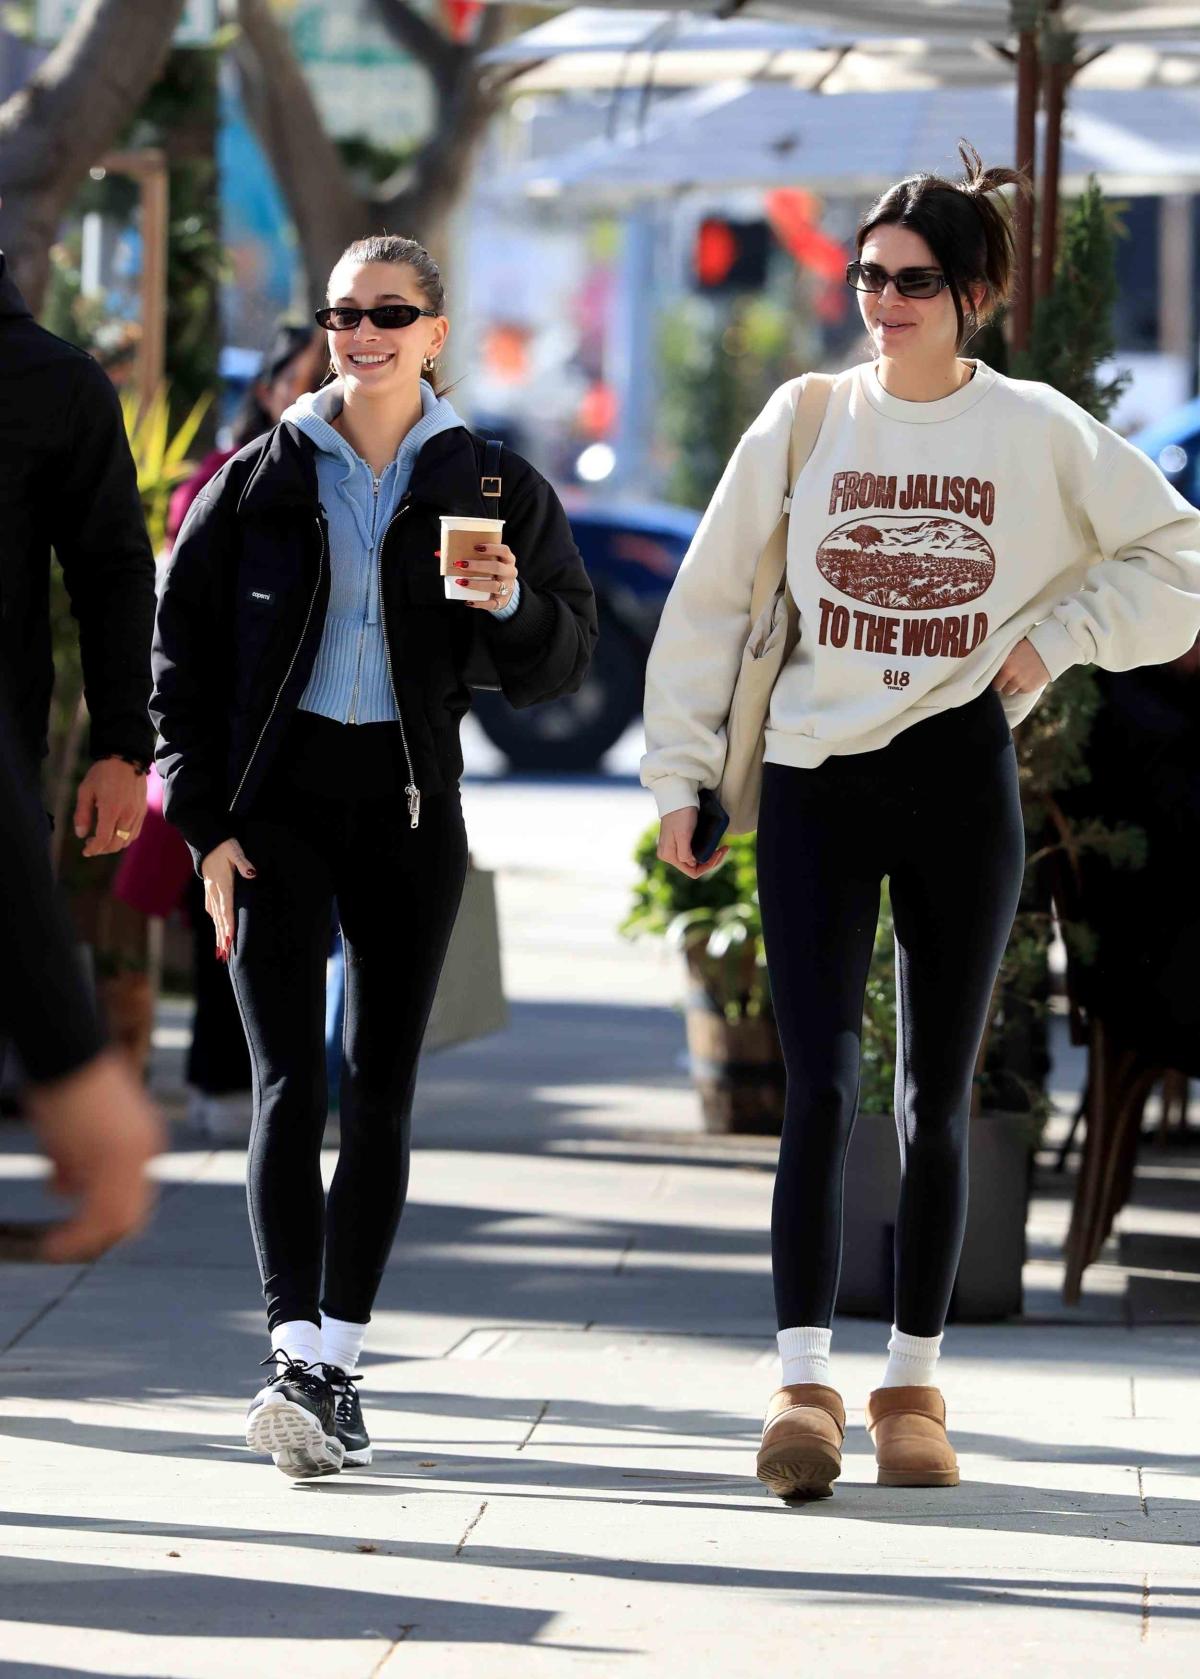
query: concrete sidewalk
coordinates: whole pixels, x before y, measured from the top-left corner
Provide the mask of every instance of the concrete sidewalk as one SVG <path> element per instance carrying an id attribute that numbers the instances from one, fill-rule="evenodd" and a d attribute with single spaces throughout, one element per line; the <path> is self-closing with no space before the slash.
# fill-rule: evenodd
<path id="1" fill-rule="evenodd" d="M 681 1023 L 662 997 L 674 980 L 656 955 L 624 949 L 608 934 L 625 882 L 596 864 L 581 909 L 576 857 L 557 875 L 549 858 L 523 870 L 479 844 L 501 867 L 514 1023 L 504 1036 L 429 1059 L 421 1086 L 411 1198 L 371 1334 L 363 1398 L 377 1453 L 373 1467 L 316 1483 L 290 1483 L 241 1445 L 242 1414 L 265 1349 L 237 1150 L 213 1151 L 179 1125 L 154 1228 L 138 1244 L 78 1271 L 0 1267 L 0 1674 L 365 1678 L 372 1675 L 739 1675 L 774 1670 L 841 1675 L 1193 1674 L 1200 1642 L 1200 1519 L 1194 1290 L 1180 1270 L 1200 1248 L 1200 1151 L 1149 1151 L 1137 1203 L 1126 1216 L 1126 1255 L 1113 1243 L 1078 1314 L 1058 1305 L 1056 1253 L 1070 1184 L 1046 1173 L 1032 1223 L 1028 1322 L 950 1330 L 944 1380 L 964 1474 L 958 1490 L 879 1490 L 860 1408 L 881 1370 L 886 1326 L 857 1321 L 837 1325 L 834 1376 L 853 1412 L 844 1476 L 832 1501 L 793 1510 L 770 1498 L 751 1477 L 763 1402 L 775 1382 L 767 1237 L 771 1150 L 705 1142 L 680 1062 Z M 37 1161 L 11 1130 L 0 1163 L 0 1200 L 15 1215 L 38 1206 Z M 476 832 L 500 842 L 508 818 L 477 795 Z M 166 1009 L 160 1040 L 169 1061 L 179 1019 Z M 1136 1291 L 1182 1279 L 1179 1295 Z"/>

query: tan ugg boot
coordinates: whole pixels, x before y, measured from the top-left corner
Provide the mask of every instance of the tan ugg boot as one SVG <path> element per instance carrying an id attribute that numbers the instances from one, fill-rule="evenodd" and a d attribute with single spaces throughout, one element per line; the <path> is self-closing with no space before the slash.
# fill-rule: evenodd
<path id="1" fill-rule="evenodd" d="M 845 1427 L 844 1405 L 836 1390 L 823 1384 L 807 1383 L 782 1387 L 774 1393 L 768 1405 L 761 1446 L 757 1458 L 757 1476 L 776 1494 L 783 1499 L 816 1499 L 831 1496 L 833 1481 L 841 1474 L 841 1448 Z"/>
<path id="2" fill-rule="evenodd" d="M 885 1486 L 941 1487 L 959 1485 L 959 1471 L 955 1451 L 948 1438 L 945 1425 L 946 1407 L 940 1390 L 927 1386 L 900 1386 L 873 1390 L 866 1408 L 866 1424 L 875 1444 L 878 1469 L 877 1484 Z"/>

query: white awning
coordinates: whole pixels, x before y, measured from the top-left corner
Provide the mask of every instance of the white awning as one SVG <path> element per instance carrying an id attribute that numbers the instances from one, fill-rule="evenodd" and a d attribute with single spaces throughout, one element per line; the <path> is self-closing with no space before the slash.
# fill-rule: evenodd
<path id="1" fill-rule="evenodd" d="M 1015 97 L 1012 87 L 915 93 L 847 93 L 834 100 L 773 83 L 721 84 L 676 97 L 654 112 L 637 132 L 618 139 L 593 142 L 556 157 L 533 162 L 493 186 L 498 191 L 544 197 L 568 192 L 616 201 L 699 187 L 715 188 L 793 186 L 824 193 L 869 193 L 910 172 L 927 169 L 958 171 L 957 141 L 966 136 L 987 160 L 1007 158 L 1011 150 Z M 1074 190 L 1095 172 L 1109 193 L 1154 194 L 1200 189 L 1200 89 L 1147 93 L 1077 92 L 1064 126 L 1063 175 L 1066 190 Z"/>

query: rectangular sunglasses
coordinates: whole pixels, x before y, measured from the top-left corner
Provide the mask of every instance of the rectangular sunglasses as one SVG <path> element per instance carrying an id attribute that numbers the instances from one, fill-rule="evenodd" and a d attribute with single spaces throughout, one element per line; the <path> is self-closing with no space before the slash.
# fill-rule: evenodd
<path id="1" fill-rule="evenodd" d="M 944 275 L 937 269 L 910 267 L 892 275 L 878 265 L 856 261 L 848 265 L 846 272 L 846 284 L 857 290 L 872 293 L 881 293 L 891 279 L 901 296 L 912 298 L 933 298 L 948 284 Z"/>
<path id="2" fill-rule="evenodd" d="M 382 329 L 396 329 L 408 327 L 421 317 L 436 317 L 438 311 L 405 303 L 397 303 L 365 308 L 350 306 L 326 306 L 315 311 L 315 319 L 323 329 L 333 331 L 354 330 L 365 315 L 375 327 Z"/>

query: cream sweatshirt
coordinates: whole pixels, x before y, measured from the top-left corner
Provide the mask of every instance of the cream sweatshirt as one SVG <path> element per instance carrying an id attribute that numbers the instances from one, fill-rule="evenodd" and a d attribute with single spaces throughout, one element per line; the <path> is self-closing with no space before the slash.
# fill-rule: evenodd
<path id="1" fill-rule="evenodd" d="M 1054 679 L 1076 662 L 1122 669 L 1169 660 L 1188 650 L 1200 632 L 1200 514 L 1173 489 L 1150 460 L 1050 386 L 1001 377 L 979 361 L 970 382 L 944 400 L 922 403 L 900 400 L 882 390 L 873 361 L 838 376 L 814 451 L 792 492 L 788 539 L 788 580 L 801 616 L 801 639 L 775 687 L 766 740 L 767 761 L 813 768 L 830 755 L 871 752 L 923 718 L 970 701 L 990 685 L 1007 655 L 1027 635 Z M 642 777 L 663 813 L 696 804 L 699 786 L 717 787 L 725 761 L 724 725 L 747 634 L 755 565 L 787 496 L 788 438 L 803 380 L 780 386 L 737 446 L 688 551 L 666 604 L 648 663 Z M 1003 701 L 1012 725 L 1032 711 L 1037 693 Z"/>

